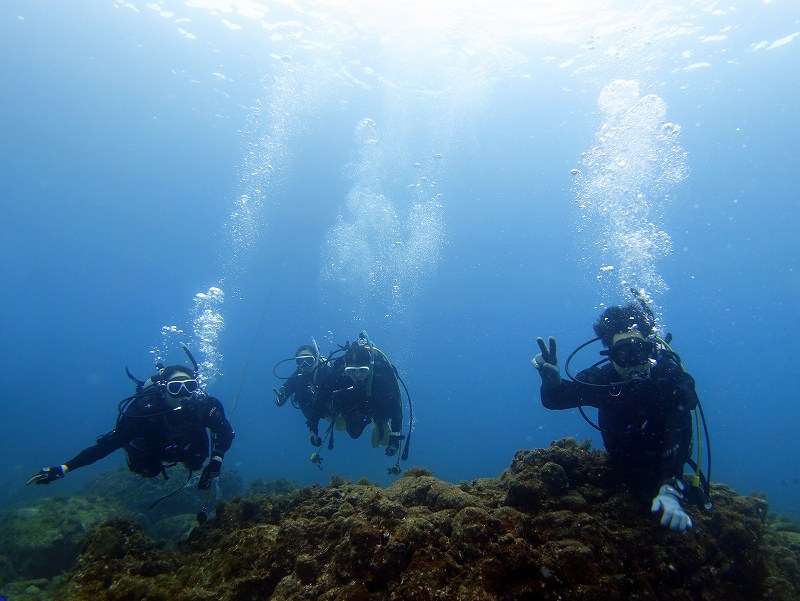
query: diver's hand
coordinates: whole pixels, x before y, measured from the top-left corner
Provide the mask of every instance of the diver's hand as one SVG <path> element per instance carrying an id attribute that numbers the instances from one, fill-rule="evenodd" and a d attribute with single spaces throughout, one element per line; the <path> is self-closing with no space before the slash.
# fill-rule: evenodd
<path id="1" fill-rule="evenodd" d="M 212 479 L 219 477 L 221 471 L 222 459 L 221 457 L 214 455 L 210 460 L 206 467 L 204 468 L 198 483 L 198 489 L 205 490 L 210 488 Z"/>
<path id="2" fill-rule="evenodd" d="M 317 434 L 311 433 L 310 438 L 310 442 L 312 446 L 319 447 L 322 445 L 323 441 Z"/>
<path id="3" fill-rule="evenodd" d="M 405 437 L 401 435 L 394 434 L 389 436 L 389 441 L 385 449 L 385 454 L 388 456 L 392 456 L 396 454 L 399 448 L 399 442 Z"/>
<path id="4" fill-rule="evenodd" d="M 540 337 L 537 337 L 537 342 L 541 350 L 531 361 L 532 365 L 537 369 L 542 380 L 542 386 L 549 388 L 560 386 L 561 378 L 560 369 L 558 365 L 556 340 L 552 335 L 549 339 L 549 349 L 545 344 L 544 340 Z"/>
<path id="5" fill-rule="evenodd" d="M 653 513 L 663 511 L 660 522 L 662 526 L 668 527 L 672 530 L 677 531 L 684 531 L 693 527 L 692 520 L 682 507 L 680 503 L 682 496 L 678 490 L 669 484 L 665 484 L 660 487 L 658 495 L 653 499 L 651 510 Z"/>
<path id="6" fill-rule="evenodd" d="M 44 468 L 27 480 L 26 484 L 48 484 L 56 480 L 63 478 L 65 474 L 68 470 L 64 464 L 59 466 L 55 466 Z"/>
<path id="7" fill-rule="evenodd" d="M 279 390 L 274 388 L 273 387 L 274 399 L 275 404 L 279 407 L 284 405 L 287 399 L 283 390 Z"/>

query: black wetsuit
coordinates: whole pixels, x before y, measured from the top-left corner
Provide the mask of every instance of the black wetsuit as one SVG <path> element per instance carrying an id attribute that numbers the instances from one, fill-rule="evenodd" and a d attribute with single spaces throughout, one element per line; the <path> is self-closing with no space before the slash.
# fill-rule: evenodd
<path id="1" fill-rule="evenodd" d="M 300 409 L 306 419 L 306 425 L 312 433 L 319 437 L 318 422 L 329 415 L 329 408 L 324 400 L 317 392 L 317 383 L 325 380 L 329 376 L 330 368 L 326 362 L 321 360 L 314 369 L 298 369 L 288 378 L 279 391 L 285 399 L 292 399 L 292 404 Z"/>
<path id="2" fill-rule="evenodd" d="M 130 403 L 119 417 L 115 428 L 109 433 L 99 436 L 95 445 L 84 450 L 66 463 L 69 471 L 91 464 L 124 446 L 130 471 L 152 478 L 161 473 L 163 464 L 183 463 L 188 469 L 199 470 L 209 455 L 209 438 L 206 430 L 211 431 L 211 454 L 222 457 L 230 447 L 235 435 L 219 400 L 203 393 L 196 394 L 190 399 L 182 399 L 180 408 L 172 409 L 159 389 L 141 392 Z"/>
<path id="3" fill-rule="evenodd" d="M 598 408 L 598 422 L 605 447 L 613 464 L 633 480 L 638 488 L 651 492 L 653 487 L 682 478 L 684 465 L 691 454 L 692 434 L 691 412 L 698 404 L 694 379 L 680 367 L 679 359 L 671 351 L 661 350 L 648 377 L 624 383 L 610 363 L 584 370 L 576 376 L 577 382 L 562 379 L 558 387 L 541 387 L 541 402 L 547 409 L 567 409 L 582 406 Z M 591 386 L 580 383 L 608 385 L 612 386 Z"/>
<path id="4" fill-rule="evenodd" d="M 380 430 L 378 438 L 383 438 L 384 433 L 383 429 L 388 425 L 390 432 L 400 433 L 403 425 L 402 402 L 398 381 L 393 368 L 380 353 L 375 353 L 370 392 L 367 382 L 355 383 L 346 375 L 344 358 L 340 358 L 335 361 L 329 376 L 320 388 L 320 393 L 328 408 L 327 415 L 335 421 L 338 415 L 342 415 L 346 422 L 348 434 L 353 438 L 359 438 L 369 421 L 373 421 Z"/>

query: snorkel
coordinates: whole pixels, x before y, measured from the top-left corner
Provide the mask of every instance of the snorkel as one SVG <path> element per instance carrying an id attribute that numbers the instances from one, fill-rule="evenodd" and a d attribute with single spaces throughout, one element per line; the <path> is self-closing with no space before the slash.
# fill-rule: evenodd
<path id="1" fill-rule="evenodd" d="M 358 344 L 363 347 L 365 347 L 369 352 L 369 373 L 366 382 L 366 387 L 367 395 L 371 397 L 374 368 L 374 347 L 365 329 L 359 335 Z"/>
<path id="2" fill-rule="evenodd" d="M 136 384 L 136 392 L 139 393 L 144 389 L 146 382 L 135 377 L 130 371 L 126 364 L 125 370 L 128 378 Z"/>
<path id="3" fill-rule="evenodd" d="M 653 329 L 655 332 L 656 326 L 656 317 L 649 304 L 648 299 L 644 290 L 631 287 L 629 290 L 648 318 Z"/>
<path id="4" fill-rule="evenodd" d="M 191 362 L 193 366 L 193 374 L 196 379 L 199 373 L 199 368 L 198 364 L 193 355 L 186 345 L 182 343 L 182 348 L 187 356 Z"/>
<path id="5" fill-rule="evenodd" d="M 316 368 L 319 363 L 321 355 L 320 354 L 320 350 L 317 342 L 315 338 L 312 336 L 311 338 L 315 353 L 315 360 L 313 368 L 316 369 Z"/>

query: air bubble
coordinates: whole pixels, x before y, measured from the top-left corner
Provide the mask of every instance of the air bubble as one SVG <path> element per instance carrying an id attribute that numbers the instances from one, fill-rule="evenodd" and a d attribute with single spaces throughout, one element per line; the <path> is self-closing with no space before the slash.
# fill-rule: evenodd
<path id="1" fill-rule="evenodd" d="M 653 217 L 663 215 L 671 187 L 685 178 L 685 155 L 675 142 L 680 126 L 665 121 L 667 110 L 665 102 L 655 94 L 640 95 L 638 84 L 634 81 L 617 80 L 604 87 L 597 101 L 604 114 L 604 121 L 597 132 L 594 146 L 582 156 L 582 171 L 575 169 L 569 171 L 575 178 L 576 205 L 582 210 L 580 230 L 588 236 L 586 242 L 592 250 L 586 260 L 597 265 L 597 277 L 604 287 L 603 296 L 626 294 L 628 283 L 656 292 L 665 291 L 666 285 L 656 269 L 656 262 L 671 252 L 671 241 L 662 224 Z M 608 288 L 615 285 L 619 287 L 615 291 Z"/>

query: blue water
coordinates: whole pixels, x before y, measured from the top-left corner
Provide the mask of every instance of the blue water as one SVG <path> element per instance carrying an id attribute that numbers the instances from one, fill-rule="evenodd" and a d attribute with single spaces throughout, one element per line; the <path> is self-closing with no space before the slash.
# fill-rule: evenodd
<path id="1" fill-rule="evenodd" d="M 133 392 L 123 368 L 147 378 L 156 359 L 183 363 L 182 341 L 202 360 L 208 390 L 226 404 L 238 436 L 224 463 L 245 476 L 325 483 L 334 474 L 388 483 L 389 460 L 364 437 L 354 442 L 340 433 L 320 472 L 308 460 L 311 451 L 300 412 L 272 403 L 273 365 L 315 337 L 325 353 L 366 330 L 398 367 L 415 403 L 411 460 L 450 482 L 498 475 L 518 449 L 542 446 L 564 436 L 599 440 L 577 412 L 548 412 L 538 402 L 538 376 L 529 364 L 537 336 L 557 336 L 561 359 L 592 335 L 591 324 L 604 305 L 628 302 L 627 285 L 644 286 L 698 387 L 712 437 L 713 478 L 743 493 L 764 492 L 777 511 L 798 512 L 800 471 L 794 458 L 800 405 L 796 390 L 799 319 L 797 150 L 800 49 L 800 15 L 791 1 L 671 4 L 624 2 L 611 14 L 584 2 L 552 9 L 507 1 L 490 10 L 459 3 L 449 10 L 420 3 L 187 3 L 46 3 L 6 1 L 0 9 L 0 112 L 2 307 L 0 346 L 5 418 L 0 423 L 2 499 L 8 504 L 76 490 L 84 480 L 124 461 L 120 452 L 49 487 L 24 487 L 27 477 L 42 466 L 64 462 L 114 425 L 117 401 Z M 622 81 L 637 82 L 633 103 L 654 94 L 666 109 L 620 125 L 599 107 L 598 99 Z M 622 266 L 653 240 L 628 236 L 633 206 L 643 208 L 651 236 L 666 235 L 672 248 L 640 260 L 624 278 Z M 597 187 L 603 170 L 586 163 L 610 126 L 627 161 L 614 166 L 610 185 Z M 632 164 L 649 149 L 656 153 L 649 176 Z M 680 135 L 662 136 L 664 123 L 679 125 Z M 591 348 L 576 358 L 580 367 L 594 361 Z M 587 194 L 595 205 L 578 207 Z"/>

